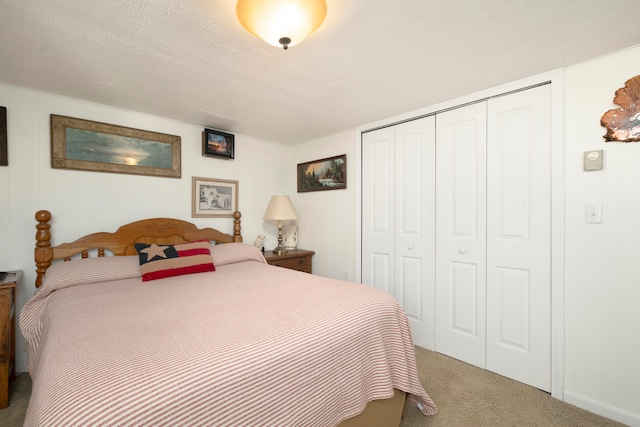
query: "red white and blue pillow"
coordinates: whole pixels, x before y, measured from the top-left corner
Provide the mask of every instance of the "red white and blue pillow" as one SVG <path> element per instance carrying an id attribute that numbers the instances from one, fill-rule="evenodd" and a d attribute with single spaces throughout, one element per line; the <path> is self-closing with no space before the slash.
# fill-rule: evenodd
<path id="1" fill-rule="evenodd" d="M 135 247 L 139 257 L 141 275 L 143 281 L 147 281 L 176 276 L 195 273 L 215 271 L 215 267 L 210 252 L 210 245 L 209 241 L 196 241 L 187 243 L 172 245 L 165 245 L 136 243 Z"/>

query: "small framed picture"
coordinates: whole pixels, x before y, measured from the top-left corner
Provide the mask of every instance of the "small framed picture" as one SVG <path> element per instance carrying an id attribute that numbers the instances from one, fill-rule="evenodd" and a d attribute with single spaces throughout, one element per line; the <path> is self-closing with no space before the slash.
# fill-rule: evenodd
<path id="1" fill-rule="evenodd" d="M 306 192 L 327 190 L 346 189 L 347 182 L 346 181 L 347 176 L 346 163 L 346 154 L 299 164 L 297 166 L 297 192 Z"/>
<path id="2" fill-rule="evenodd" d="M 192 217 L 233 217 L 234 212 L 238 211 L 238 181 L 216 179 L 197 177 L 192 177 Z"/>
<path id="3" fill-rule="evenodd" d="M 234 159 L 234 135 L 232 134 L 210 129 L 205 129 L 203 133 L 203 138 L 202 155 L 206 157 L 215 157 L 227 159 Z"/>
<path id="4" fill-rule="evenodd" d="M 0 107 L 0 166 L 8 166 L 8 158 L 7 135 L 7 111 L 6 107 Z"/>

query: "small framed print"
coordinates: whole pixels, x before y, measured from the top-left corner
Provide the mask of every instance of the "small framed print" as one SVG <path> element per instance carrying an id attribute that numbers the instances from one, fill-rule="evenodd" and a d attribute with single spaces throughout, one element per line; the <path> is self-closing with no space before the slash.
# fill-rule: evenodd
<path id="1" fill-rule="evenodd" d="M 347 182 L 346 181 L 346 154 L 304 163 L 297 164 L 297 192 L 307 192 L 327 190 L 346 189 Z"/>
<path id="2" fill-rule="evenodd" d="M 227 159 L 234 159 L 234 135 L 228 133 L 210 129 L 205 129 L 203 133 L 203 138 L 202 155 L 206 157 L 215 157 Z"/>
<path id="3" fill-rule="evenodd" d="M 8 166 L 8 155 L 7 132 L 7 111 L 6 107 L 0 107 L 0 166 Z"/>
<path id="4" fill-rule="evenodd" d="M 192 217 L 233 217 L 234 212 L 238 211 L 238 181 L 216 179 L 197 177 L 192 177 Z"/>

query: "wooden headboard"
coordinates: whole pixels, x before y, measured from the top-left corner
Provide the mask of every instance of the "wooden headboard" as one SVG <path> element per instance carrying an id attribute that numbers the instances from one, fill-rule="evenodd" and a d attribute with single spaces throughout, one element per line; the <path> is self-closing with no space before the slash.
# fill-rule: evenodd
<path id="1" fill-rule="evenodd" d="M 234 223 L 232 235 L 209 228 L 199 229 L 194 224 L 181 220 L 169 218 L 156 218 L 141 220 L 124 225 L 114 232 L 99 232 L 84 236 L 70 243 L 64 243 L 57 246 L 51 246 L 50 222 L 52 215 L 48 210 L 40 210 L 34 215 L 37 221 L 36 244 L 34 255 L 37 275 L 36 282 L 36 287 L 40 287 L 46 270 L 54 260 L 70 260 L 75 254 L 87 259 L 90 250 L 97 250 L 98 257 L 105 256 L 105 249 L 110 251 L 114 256 L 136 255 L 135 243 L 177 244 L 197 240 L 207 239 L 219 243 L 242 242 L 240 212 L 233 213 Z"/>

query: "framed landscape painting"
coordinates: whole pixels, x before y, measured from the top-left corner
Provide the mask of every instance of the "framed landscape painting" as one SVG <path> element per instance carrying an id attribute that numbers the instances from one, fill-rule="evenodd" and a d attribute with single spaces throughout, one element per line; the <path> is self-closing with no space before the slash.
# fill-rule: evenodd
<path id="1" fill-rule="evenodd" d="M 202 155 L 206 157 L 217 157 L 227 159 L 234 159 L 234 135 L 229 133 L 210 129 L 205 129 L 203 133 L 203 138 Z"/>
<path id="2" fill-rule="evenodd" d="M 53 168 L 156 176 L 176 178 L 181 178 L 181 137 L 70 117 L 51 114 L 51 160 Z"/>
<path id="3" fill-rule="evenodd" d="M 305 192 L 329 190 L 346 189 L 347 181 L 347 173 L 346 154 L 304 163 L 297 164 L 297 182 L 298 192 Z"/>

